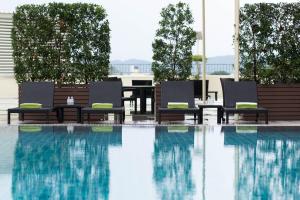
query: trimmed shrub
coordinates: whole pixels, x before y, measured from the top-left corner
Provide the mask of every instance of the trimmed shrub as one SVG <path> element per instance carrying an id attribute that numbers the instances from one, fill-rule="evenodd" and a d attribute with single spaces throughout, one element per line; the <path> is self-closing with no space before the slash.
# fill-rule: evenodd
<path id="1" fill-rule="evenodd" d="M 106 12 L 103 7 L 95 4 L 77 3 L 72 4 L 56 3 L 51 3 L 47 5 L 24 5 L 17 7 L 16 11 L 13 16 L 12 42 L 13 48 L 13 55 L 15 66 L 15 75 L 17 82 L 32 81 L 43 81 L 45 80 L 54 81 L 59 84 L 66 83 L 86 83 L 89 81 L 100 80 L 108 75 L 109 71 L 110 41 L 110 30 Z"/>

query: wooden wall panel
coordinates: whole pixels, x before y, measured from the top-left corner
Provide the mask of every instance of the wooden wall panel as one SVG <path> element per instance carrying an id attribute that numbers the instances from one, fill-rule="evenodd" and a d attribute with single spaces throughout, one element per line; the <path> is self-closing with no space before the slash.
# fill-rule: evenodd
<path id="1" fill-rule="evenodd" d="M 260 106 L 264 107 L 269 109 L 269 120 L 300 120 L 300 84 L 288 85 L 281 85 L 271 85 L 265 86 L 260 84 L 257 89 L 258 91 L 258 97 Z"/>

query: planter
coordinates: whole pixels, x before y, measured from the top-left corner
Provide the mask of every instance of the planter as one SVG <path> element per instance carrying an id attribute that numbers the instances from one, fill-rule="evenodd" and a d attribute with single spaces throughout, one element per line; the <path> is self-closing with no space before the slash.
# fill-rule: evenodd
<path id="1" fill-rule="evenodd" d="M 155 113 L 156 117 L 155 118 L 157 122 L 158 120 L 158 113 L 157 111 L 160 106 L 161 94 L 161 89 L 160 84 L 156 84 L 155 87 Z M 182 114 L 161 114 L 161 121 L 183 121 L 185 116 Z"/>
<path id="2" fill-rule="evenodd" d="M 82 105 L 83 107 L 88 105 L 88 90 L 87 85 L 79 84 L 77 85 L 55 85 L 54 94 L 54 106 L 61 104 L 66 104 L 67 98 L 69 96 L 73 96 L 76 104 Z M 65 109 L 64 114 L 64 120 L 67 121 L 77 121 L 76 109 Z M 29 113 L 24 115 L 24 119 L 26 120 L 39 121 L 45 121 L 45 115 L 43 114 L 33 113 Z M 105 119 L 103 118 L 105 117 L 99 115 L 93 116 L 95 115 L 91 115 L 91 121 L 96 121 Z M 50 121 L 57 122 L 56 112 L 52 112 L 50 116 Z M 19 96 L 20 96 L 22 92 L 21 92 L 19 88 Z"/>
<path id="3" fill-rule="evenodd" d="M 269 120 L 300 120 L 300 84 L 294 84 L 290 85 L 284 84 L 276 84 L 274 85 L 258 85 L 257 91 L 258 93 L 258 99 L 259 105 L 268 109 L 269 109 Z"/>

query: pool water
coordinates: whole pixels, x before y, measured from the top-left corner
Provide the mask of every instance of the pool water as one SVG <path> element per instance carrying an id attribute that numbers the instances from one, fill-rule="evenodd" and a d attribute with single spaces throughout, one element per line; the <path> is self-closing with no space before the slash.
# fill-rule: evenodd
<path id="1" fill-rule="evenodd" d="M 33 199 L 121 199 L 140 200 L 161 199 L 165 200 L 214 199 L 300 199 L 300 127 L 292 127 L 242 126 L 238 127 L 206 126 L 140 126 L 44 126 L 26 125 L 22 126 L 1 126 L 0 137 L 0 199 Z"/>

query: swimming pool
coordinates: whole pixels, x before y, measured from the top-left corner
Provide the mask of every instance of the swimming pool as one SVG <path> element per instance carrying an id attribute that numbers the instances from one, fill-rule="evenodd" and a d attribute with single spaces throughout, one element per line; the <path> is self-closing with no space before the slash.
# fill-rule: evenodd
<path id="1" fill-rule="evenodd" d="M 227 126 L 140 126 L 42 126 L 29 125 L 25 126 L 1 126 L 0 137 L 0 199 L 138 199 L 162 199 L 166 200 L 189 199 L 300 199 L 300 127 L 241 126 L 237 127 Z"/>

